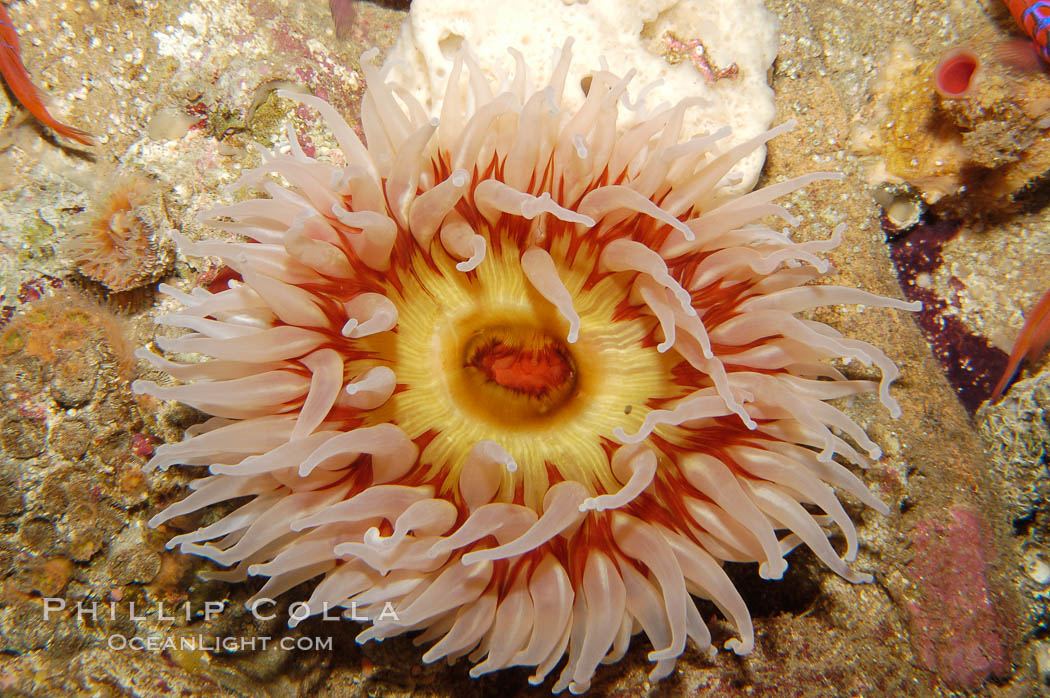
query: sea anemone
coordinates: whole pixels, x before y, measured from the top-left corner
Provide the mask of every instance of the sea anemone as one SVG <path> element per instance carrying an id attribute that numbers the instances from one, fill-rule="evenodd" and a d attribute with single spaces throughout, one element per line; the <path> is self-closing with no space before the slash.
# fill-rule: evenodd
<path id="1" fill-rule="evenodd" d="M 367 147 L 330 105 L 312 96 L 282 93 L 322 114 L 348 164 L 325 163 L 305 155 L 293 132 L 279 153 L 261 149 L 262 165 L 246 172 L 237 185 L 259 185 L 269 195 L 208 211 L 202 221 L 250 242 L 178 240 L 184 254 L 220 257 L 234 277 L 222 291 L 162 289 L 185 307 L 157 321 L 193 332 L 156 341 L 163 351 L 212 357 L 201 363 L 177 363 L 142 349 L 138 355 L 183 384 L 134 383 L 136 392 L 182 402 L 214 415 L 177 444 L 160 446 L 147 468 L 206 464 L 211 474 L 192 483 L 193 493 L 152 518 L 151 527 L 226 500 L 252 498 L 215 522 L 170 539 L 170 546 L 234 568 L 221 579 L 268 578 L 250 605 L 320 576 L 305 606 L 311 615 L 340 603 L 374 619 L 357 637 L 362 642 L 420 630 L 425 662 L 469 656 L 472 677 L 514 665 L 536 667 L 530 682 L 539 683 L 568 655 L 553 691 L 585 692 L 599 663 L 616 661 L 641 630 L 651 641 L 652 680 L 668 676 L 689 640 L 708 653 L 713 639 L 690 595 L 712 600 L 736 629 L 725 645 L 742 655 L 754 648 L 753 627 L 744 602 L 722 567 L 724 562 L 759 562 L 763 578 L 781 578 L 789 550 L 803 542 L 832 570 L 854 583 L 872 579 L 846 565 L 857 555 L 857 533 L 831 485 L 885 514 L 889 510 L 839 459 L 865 467 L 880 451 L 859 426 L 827 401 L 875 390 L 894 416 L 900 411 L 888 392 L 897 368 L 879 349 L 793 313 L 834 302 L 912 309 L 912 305 L 852 288 L 808 284 L 830 269 L 820 254 L 840 244 L 841 227 L 827 240 L 798 242 L 755 221 L 769 216 L 796 222 L 774 199 L 832 174 L 806 174 L 733 199 L 723 192 L 735 162 L 792 124 L 719 152 L 728 129 L 682 141 L 678 131 L 690 100 L 646 114 L 629 130 L 616 127 L 629 80 L 598 68 L 577 112 L 560 108 L 571 52 L 566 44 L 545 87 L 531 89 L 520 54 L 513 79 L 495 87 L 465 51 L 452 69 L 438 120 L 366 58 L 362 124 Z M 823 360 L 850 358 L 881 369 L 881 382 L 848 379 Z M 830 545 L 833 527 L 846 539 L 842 557 Z"/>

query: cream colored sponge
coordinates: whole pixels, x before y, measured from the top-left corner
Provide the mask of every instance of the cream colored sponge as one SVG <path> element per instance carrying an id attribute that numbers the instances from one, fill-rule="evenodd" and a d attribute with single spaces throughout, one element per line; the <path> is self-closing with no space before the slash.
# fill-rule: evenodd
<path id="1" fill-rule="evenodd" d="M 685 98 L 700 97 L 703 102 L 687 112 L 682 135 L 686 138 L 709 133 L 729 125 L 733 134 L 719 142 L 722 150 L 768 129 L 774 117 L 774 97 L 765 79 L 777 51 L 777 19 L 760 0 L 595 0 L 570 4 L 559 0 L 498 1 L 484 0 L 414 0 L 388 64 L 393 78 L 411 91 L 432 114 L 438 114 L 453 59 L 461 47 L 468 46 L 492 82 L 511 79 L 515 61 L 508 48 L 521 50 L 533 84 L 544 85 L 552 74 L 554 58 L 566 39 L 573 38 L 573 58 L 564 99 L 570 113 L 583 102 L 582 79 L 604 64 L 618 76 L 635 70 L 630 92 L 632 100 L 642 97 L 649 113 L 663 104 L 672 105 Z M 751 189 L 766 157 L 762 147 L 736 166 L 725 182 L 734 194 Z M 618 124 L 630 127 L 643 114 L 621 104 Z"/>

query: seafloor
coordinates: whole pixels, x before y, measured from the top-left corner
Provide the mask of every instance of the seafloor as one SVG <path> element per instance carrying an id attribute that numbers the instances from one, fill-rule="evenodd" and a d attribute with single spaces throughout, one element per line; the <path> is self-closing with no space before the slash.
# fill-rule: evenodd
<path id="1" fill-rule="evenodd" d="M 197 578 L 205 562 L 164 550 L 164 537 L 143 524 L 185 484 L 178 473 L 145 475 L 139 469 L 157 441 L 178 439 L 194 412 L 139 403 L 128 388 L 137 371 L 130 350 L 152 339 L 158 297 L 148 290 L 111 293 L 77 271 L 68 240 L 96 216 L 122 175 L 135 171 L 156 181 L 154 215 L 195 238 L 195 215 L 218 200 L 221 188 L 254 160 L 246 147 L 253 139 L 270 142 L 288 115 L 323 149 L 327 138 L 305 110 L 288 112 L 268 95 L 276 82 L 305 84 L 354 120 L 364 86 L 357 60 L 367 46 L 390 47 L 407 7 L 358 2 L 350 37 L 337 40 L 325 0 L 15 0 L 7 8 L 23 40 L 23 60 L 64 121 L 94 132 L 100 144 L 91 150 L 62 147 L 0 93 L 0 286 L 3 324 L 0 490 L 0 693 L 12 695 L 198 696 L 533 695 L 522 669 L 471 680 L 466 665 L 425 665 L 407 638 L 358 647 L 353 623 L 310 621 L 289 632 L 280 617 L 267 624 L 238 609 L 250 590 Z M 926 81 L 905 106 L 886 106 L 901 60 L 927 66 L 950 45 L 1007 39 L 1015 29 L 1001 2 L 989 0 L 766 0 L 781 20 L 780 52 L 771 74 L 779 120 L 798 119 L 798 128 L 770 143 L 765 181 L 827 168 L 845 173 L 845 181 L 813 185 L 790 199 L 790 208 L 805 219 L 800 236 L 823 236 L 837 223 L 847 223 L 846 243 L 831 255 L 843 284 L 926 299 L 929 310 L 922 318 L 884 310 L 830 309 L 818 318 L 885 349 L 902 369 L 894 390 L 904 414 L 894 421 L 871 399 L 859 399 L 847 409 L 887 454 L 866 476 L 884 498 L 898 504 L 889 517 L 851 506 L 863 545 L 857 567 L 875 572 L 875 584 L 851 586 L 824 568 L 803 549 L 793 553 L 785 580 L 766 583 L 750 565 L 732 571 L 756 621 L 757 649 L 744 659 L 722 650 L 712 659 L 687 649 L 673 677 L 650 687 L 645 643 L 636 639 L 623 662 L 599 670 L 591 695 L 846 696 L 1034 695 L 1048 690 L 1050 559 L 1046 469 L 1048 374 L 1021 382 L 1001 405 L 972 412 L 986 398 L 1028 309 L 1050 283 L 1050 210 L 1040 172 L 1025 182 L 1023 195 L 976 203 L 966 192 L 930 208 L 916 227 L 900 231 L 876 203 L 878 160 L 898 144 L 886 122 L 933 99 Z M 266 651 L 139 651 L 112 649 L 109 637 L 153 634 L 276 638 Z M 226 599 L 231 609 L 213 620 L 130 616 L 128 603 L 176 605 Z M 157 248 L 149 278 L 187 278 L 210 270 Z M 44 621 L 44 597 L 112 602 L 93 619 L 58 613 Z M 282 650 L 277 638 L 333 637 L 332 651 Z"/>

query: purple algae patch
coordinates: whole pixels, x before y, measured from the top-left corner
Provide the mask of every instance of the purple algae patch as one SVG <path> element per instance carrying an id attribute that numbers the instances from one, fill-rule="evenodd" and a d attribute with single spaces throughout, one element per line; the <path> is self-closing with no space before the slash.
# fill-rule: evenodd
<path id="1" fill-rule="evenodd" d="M 919 225 L 903 234 L 895 230 L 886 230 L 890 240 L 890 251 L 902 290 L 908 299 L 922 301 L 924 307 L 916 316 L 919 325 L 960 401 L 971 415 L 987 400 L 1007 365 L 1007 355 L 992 345 L 984 336 L 969 329 L 951 310 L 950 300 L 939 297 L 931 290 L 917 285 L 918 274 L 935 272 L 944 262 L 941 255 L 943 246 L 959 232 L 960 224 L 954 221 L 937 220 Z"/>

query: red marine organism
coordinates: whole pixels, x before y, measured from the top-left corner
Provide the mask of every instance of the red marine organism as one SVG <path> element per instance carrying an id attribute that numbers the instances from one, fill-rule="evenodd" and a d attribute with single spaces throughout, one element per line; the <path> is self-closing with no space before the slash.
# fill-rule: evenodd
<path id="1" fill-rule="evenodd" d="M 939 94 L 946 99 L 957 99 L 969 96 L 972 92 L 974 77 L 977 72 L 979 65 L 976 54 L 967 47 L 955 47 L 946 52 L 942 57 L 934 73 L 934 84 Z"/>
<path id="2" fill-rule="evenodd" d="M 27 110 L 42 123 L 50 127 L 59 135 L 76 141 L 85 145 L 94 145 L 94 138 L 85 131 L 60 123 L 49 113 L 44 103 L 40 92 L 30 79 L 27 71 L 21 59 L 19 39 L 4 5 L 0 3 L 0 73 L 14 95 Z"/>
<path id="3" fill-rule="evenodd" d="M 1034 358 L 1040 355 L 1050 344 L 1050 290 L 1048 290 L 1030 310 L 1021 331 L 1010 355 L 1006 369 L 993 391 L 990 400 L 995 401 L 1002 394 L 1015 375 L 1022 360 L 1026 358 Z"/>

